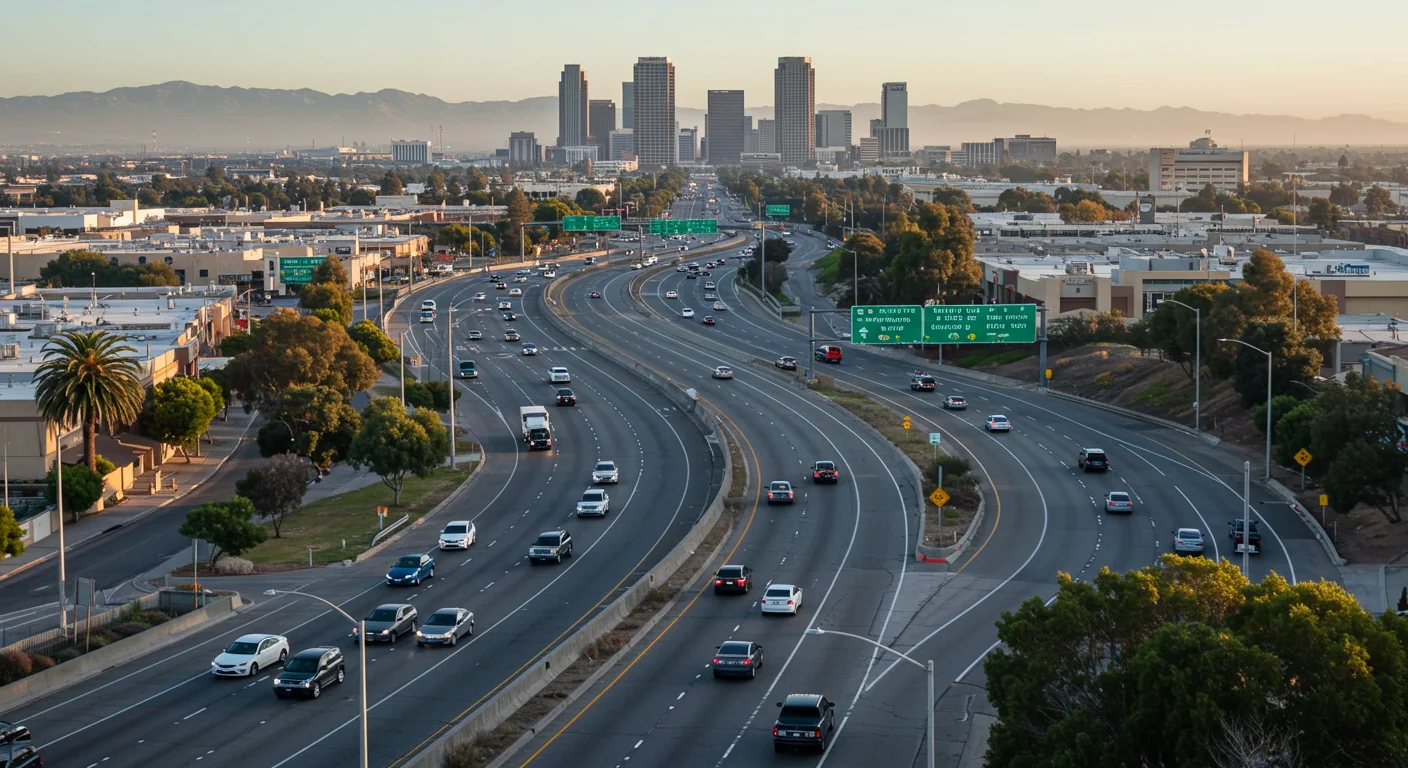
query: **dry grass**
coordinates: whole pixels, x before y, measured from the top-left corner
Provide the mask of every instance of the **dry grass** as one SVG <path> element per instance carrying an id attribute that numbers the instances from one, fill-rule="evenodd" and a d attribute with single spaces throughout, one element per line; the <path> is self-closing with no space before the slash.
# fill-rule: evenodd
<path id="1" fill-rule="evenodd" d="M 816 383 L 810 387 L 845 408 L 877 430 L 920 468 L 924 495 L 925 539 L 923 543 L 927 546 L 945 546 L 953 544 L 965 532 L 975 516 L 980 498 L 979 490 L 971 486 L 956 488 L 946 481 L 945 486 L 951 497 L 950 502 L 942 512 L 927 499 L 937 486 L 937 477 L 932 473 L 924 470 L 931 466 L 935 452 L 920 429 L 903 429 L 903 417 L 887 406 L 879 404 L 862 393 L 836 388 L 832 377 L 818 374 Z"/>
<path id="2" fill-rule="evenodd" d="M 731 515 L 723 515 L 692 554 L 665 584 L 651 591 L 639 605 L 615 628 L 595 641 L 563 672 L 504 722 L 490 732 L 457 743 L 442 764 L 446 768 L 481 768 L 488 765 L 551 712 L 617 653 L 626 647 L 637 632 L 689 583 L 730 530 L 735 518 Z M 730 441 L 730 450 L 737 450 Z"/>

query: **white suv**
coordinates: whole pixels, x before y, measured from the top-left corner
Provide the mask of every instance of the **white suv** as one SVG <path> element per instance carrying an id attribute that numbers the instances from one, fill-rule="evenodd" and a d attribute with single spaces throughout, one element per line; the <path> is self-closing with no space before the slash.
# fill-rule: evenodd
<path id="1" fill-rule="evenodd" d="M 550 369 L 550 383 L 558 384 L 559 383 L 570 383 L 571 377 L 567 368 L 563 367 L 554 367 Z"/>

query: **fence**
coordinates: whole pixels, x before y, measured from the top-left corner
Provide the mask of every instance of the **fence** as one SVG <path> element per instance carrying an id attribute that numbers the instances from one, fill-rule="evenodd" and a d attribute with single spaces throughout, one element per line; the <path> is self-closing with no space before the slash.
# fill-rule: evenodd
<path id="1" fill-rule="evenodd" d="M 86 633 L 99 631 L 120 623 L 128 617 L 133 610 L 148 610 L 160 607 L 161 593 L 151 593 L 123 606 L 87 616 L 83 615 L 86 609 L 79 609 L 77 619 L 70 612 L 70 626 L 67 632 L 57 627 L 27 635 L 17 640 L 12 639 L 17 629 L 8 629 L 9 636 L 4 636 L 7 630 L 0 627 L 0 651 L 19 650 L 31 653 L 46 654 L 63 646 L 76 638 L 81 639 Z"/>

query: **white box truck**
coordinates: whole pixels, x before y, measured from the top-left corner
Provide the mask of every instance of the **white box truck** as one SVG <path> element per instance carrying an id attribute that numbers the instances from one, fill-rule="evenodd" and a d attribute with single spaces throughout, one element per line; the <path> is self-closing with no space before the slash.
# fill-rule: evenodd
<path id="1" fill-rule="evenodd" d="M 552 446 L 552 435 L 548 410 L 542 406 L 526 406 L 520 408 L 523 439 L 528 444 L 529 450 L 540 449 L 550 450 Z"/>

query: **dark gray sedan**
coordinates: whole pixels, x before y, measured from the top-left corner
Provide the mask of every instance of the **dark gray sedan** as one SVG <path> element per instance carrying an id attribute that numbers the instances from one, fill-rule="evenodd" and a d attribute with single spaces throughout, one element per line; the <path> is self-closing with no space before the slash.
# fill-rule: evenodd
<path id="1" fill-rule="evenodd" d="M 719 647 L 712 661 L 713 675 L 716 679 L 727 676 L 743 676 L 751 679 L 756 677 L 757 671 L 763 664 L 763 649 L 761 645 L 750 641 L 727 641 Z"/>
<path id="2" fill-rule="evenodd" d="M 473 635 L 474 627 L 474 614 L 466 609 L 460 608 L 442 608 L 431 614 L 416 633 L 417 644 L 422 647 L 431 644 L 454 646 L 459 638 Z"/>
<path id="3" fill-rule="evenodd" d="M 400 636 L 416 632 L 417 612 L 413 605 L 407 604 L 384 604 L 372 610 L 363 621 L 368 642 L 384 642 L 395 643 Z M 353 634 L 354 640 L 360 640 L 359 628 L 354 628 Z"/>

